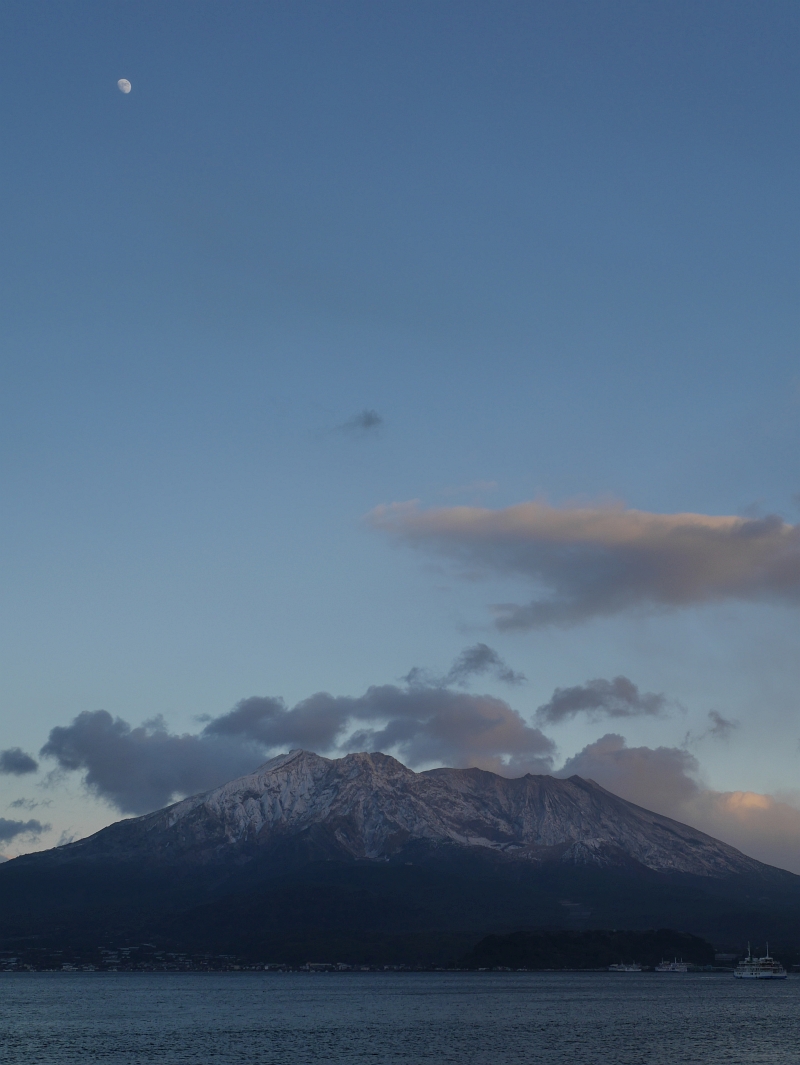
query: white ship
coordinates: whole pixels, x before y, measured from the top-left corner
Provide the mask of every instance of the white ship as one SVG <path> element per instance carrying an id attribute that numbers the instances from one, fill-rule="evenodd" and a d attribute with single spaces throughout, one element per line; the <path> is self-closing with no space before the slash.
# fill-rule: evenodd
<path id="1" fill-rule="evenodd" d="M 769 955 L 768 942 L 765 955 L 761 957 L 753 957 L 748 942 L 748 956 L 741 961 L 733 973 L 734 977 L 738 979 L 786 979 L 787 973 L 783 966 Z"/>
<path id="2" fill-rule="evenodd" d="M 613 964 L 608 967 L 608 971 L 613 972 L 641 972 L 643 967 L 639 964 L 634 962 L 634 963 L 627 964 L 623 963 Z"/>
<path id="3" fill-rule="evenodd" d="M 655 972 L 685 973 L 688 972 L 688 965 L 681 960 L 680 962 L 676 957 L 672 962 L 667 962 L 662 959 L 661 963 L 655 967 Z"/>

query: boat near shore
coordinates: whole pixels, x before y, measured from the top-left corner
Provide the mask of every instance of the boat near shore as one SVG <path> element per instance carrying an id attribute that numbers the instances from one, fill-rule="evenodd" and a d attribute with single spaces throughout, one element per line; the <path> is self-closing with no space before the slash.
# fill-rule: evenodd
<path id="1" fill-rule="evenodd" d="M 613 972 L 642 972 L 642 966 L 636 962 L 628 964 L 624 963 L 613 964 L 608 967 L 608 971 Z"/>
<path id="2" fill-rule="evenodd" d="M 688 964 L 676 958 L 671 963 L 663 960 L 655 967 L 655 972 L 666 973 L 688 973 Z"/>
<path id="3" fill-rule="evenodd" d="M 753 957 L 748 942 L 748 953 L 746 958 L 740 961 L 733 973 L 734 978 L 741 979 L 779 980 L 786 979 L 787 973 L 784 967 L 777 961 L 769 955 L 769 948 L 767 942 L 765 955 L 761 957 Z"/>

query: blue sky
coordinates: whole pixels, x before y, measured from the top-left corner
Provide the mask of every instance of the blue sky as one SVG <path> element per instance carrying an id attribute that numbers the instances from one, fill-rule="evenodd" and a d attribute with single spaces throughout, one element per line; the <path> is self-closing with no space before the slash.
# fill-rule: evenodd
<path id="1" fill-rule="evenodd" d="M 647 603 L 570 625 L 498 631 L 492 604 L 531 599 L 527 577 L 490 567 L 463 573 L 448 555 L 399 543 L 366 517 L 379 505 L 418 500 L 421 511 L 472 504 L 495 511 L 536 499 L 561 507 L 618 505 L 649 513 L 798 518 L 800 395 L 798 348 L 798 6 L 790 3 L 202 3 L 5 4 L 0 25 L 0 90 L 3 94 L 0 475 L 3 493 L 0 748 L 37 753 L 53 729 L 101 708 L 135 726 L 162 715 L 169 734 L 193 733 L 249 696 L 282 696 L 289 707 L 319 691 L 359 698 L 370 685 L 398 685 L 414 666 L 443 678 L 463 648 L 485 643 L 528 682 L 510 688 L 489 671 L 471 678 L 467 690 L 505 700 L 528 723 L 556 690 L 621 675 L 668 700 L 659 714 L 580 713 L 546 727 L 556 768 L 610 731 L 637 748 L 682 750 L 706 793 L 751 792 L 796 803 L 800 666 L 796 583 L 769 594 L 722 594 L 681 604 Z M 9 839 L 8 854 L 96 828 L 120 815 L 108 797 L 44 757 L 38 774 L 0 774 L 0 818 L 14 819 L 20 797 L 50 831 Z M 736 726 L 707 736 L 711 709 Z M 360 428 L 363 411 L 376 411 L 381 423 Z"/>

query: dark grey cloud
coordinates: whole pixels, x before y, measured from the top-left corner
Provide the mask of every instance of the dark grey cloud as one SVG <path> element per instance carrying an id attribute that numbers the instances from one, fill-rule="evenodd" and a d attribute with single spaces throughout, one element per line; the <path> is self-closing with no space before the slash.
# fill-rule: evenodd
<path id="1" fill-rule="evenodd" d="M 373 409 L 364 409 L 336 428 L 341 432 L 360 433 L 366 433 L 377 430 L 383 423 L 384 419 L 378 412 Z"/>
<path id="2" fill-rule="evenodd" d="M 657 715 L 663 712 L 668 702 L 663 694 L 640 692 L 636 684 L 624 676 L 617 676 L 613 680 L 597 679 L 588 681 L 583 685 L 556 689 L 548 703 L 537 708 L 536 717 L 539 724 L 555 724 L 584 712 L 593 720 L 603 717 L 627 717 Z"/>
<path id="3" fill-rule="evenodd" d="M 35 759 L 18 747 L 14 747 L 0 751 L 0 773 L 5 774 L 22 775 L 38 771 L 38 764 Z"/>
<path id="4" fill-rule="evenodd" d="M 26 822 L 0 818 L 0 842 L 8 842 L 22 835 L 37 835 L 49 830 L 50 825 L 44 825 L 37 820 L 30 820 Z"/>
<path id="5" fill-rule="evenodd" d="M 528 604 L 508 603 L 494 607 L 500 629 L 527 629 L 550 625 L 571 625 L 593 617 L 609 616 L 635 609 L 667 609 L 729 599 L 771 601 L 800 605 L 800 525 L 790 525 L 777 516 L 754 519 L 693 514 L 655 514 L 609 506 L 554 507 L 542 502 L 531 502 L 495 511 L 479 507 L 450 507 L 423 511 L 413 503 L 377 507 L 370 516 L 372 525 L 404 543 L 451 558 L 470 576 L 481 573 L 517 576 L 533 588 L 535 596 Z"/>
<path id="6" fill-rule="evenodd" d="M 253 742 L 266 749 L 301 747 L 319 750 L 328 750 L 334 747 L 346 728 L 348 717 L 344 704 L 349 700 L 337 700 L 325 694 L 312 696 L 289 710 L 280 698 L 252 696 L 241 701 L 229 712 L 214 719 L 203 729 L 203 737 L 222 737 Z"/>
<path id="7" fill-rule="evenodd" d="M 302 746 L 319 751 L 383 750 L 396 752 L 405 763 L 413 767 L 439 761 L 452 766 L 478 766 L 504 772 L 545 771 L 551 764 L 555 745 L 536 728 L 532 728 L 503 699 L 456 692 L 439 685 L 410 684 L 403 688 L 394 685 L 372 686 L 361 697 L 335 696 L 321 691 L 288 710 L 280 700 L 261 696 L 243 700 L 230 712 L 205 725 L 205 736 L 229 736 L 257 743 L 268 749 Z"/>
<path id="8" fill-rule="evenodd" d="M 40 755 L 54 759 L 61 772 L 81 772 L 87 788 L 125 813 L 142 813 L 165 805 L 177 797 L 204 791 L 251 771 L 277 751 L 300 747 L 334 755 L 353 750 L 383 750 L 394 753 L 410 766 L 445 764 L 458 767 L 478 766 L 510 775 L 550 769 L 555 748 L 553 742 L 529 724 L 505 701 L 488 695 L 473 695 L 438 685 L 374 686 L 358 697 L 317 693 L 289 708 L 280 698 L 255 696 L 240 701 L 231 711 L 208 721 L 199 734 L 172 735 L 159 718 L 136 727 L 103 711 L 84 711 L 70 725 L 53 728 Z M 483 661 L 480 668 L 497 668 L 497 661 Z"/>
<path id="9" fill-rule="evenodd" d="M 158 718 L 133 729 L 126 721 L 101 710 L 81 712 L 70 725 L 54 727 L 40 753 L 42 757 L 54 758 L 61 771 L 83 771 L 86 787 L 125 813 L 142 813 L 166 805 L 177 795 L 186 795 L 207 790 L 253 770 L 263 761 L 263 752 L 253 745 L 223 736 L 171 734 Z"/>
<path id="10" fill-rule="evenodd" d="M 403 762 L 413 767 L 434 763 L 463 767 L 476 766 L 508 775 L 517 775 L 527 772 L 547 772 L 552 763 L 555 746 L 539 729 L 529 726 L 520 715 L 503 700 L 485 695 L 472 695 L 444 688 L 404 689 L 389 685 L 370 689 L 360 699 L 352 701 L 353 720 L 382 721 L 354 732 L 347 740 L 346 748 L 396 751 Z"/>

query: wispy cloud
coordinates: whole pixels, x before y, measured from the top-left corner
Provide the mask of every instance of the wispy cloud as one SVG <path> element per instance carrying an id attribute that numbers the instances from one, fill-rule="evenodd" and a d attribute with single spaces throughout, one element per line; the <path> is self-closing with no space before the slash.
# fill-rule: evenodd
<path id="1" fill-rule="evenodd" d="M 18 747 L 14 747 L 0 751 L 0 774 L 23 775 L 38 771 L 38 764 L 35 759 Z"/>
<path id="2" fill-rule="evenodd" d="M 498 652 L 484 643 L 480 642 L 464 649 L 459 654 L 446 674 L 440 676 L 420 667 L 415 667 L 403 678 L 409 685 L 420 686 L 446 687 L 455 685 L 461 687 L 467 686 L 475 677 L 488 675 L 499 681 L 512 685 L 518 685 L 524 683 L 526 679 L 525 675 L 512 669 L 499 654 Z"/>
<path id="3" fill-rule="evenodd" d="M 42 806 L 46 807 L 52 805 L 52 799 L 42 800 L 37 800 L 22 798 L 13 801 L 9 804 L 9 808 L 16 809 L 24 809 L 30 811 L 39 807 Z"/>
<path id="4" fill-rule="evenodd" d="M 384 423 L 384 419 L 376 410 L 365 408 L 343 423 L 336 427 L 335 431 L 347 433 L 365 434 L 376 431 Z"/>
<path id="5" fill-rule="evenodd" d="M 449 507 L 424 511 L 415 504 L 394 504 L 377 508 L 368 516 L 373 526 L 402 542 L 450 558 L 467 572 L 518 576 L 534 589 L 531 602 L 496 605 L 497 625 L 503 629 L 527 629 L 551 625 L 571 625 L 593 617 L 614 615 L 633 609 L 666 609 L 728 599 L 775 601 L 800 606 L 800 528 L 774 516 L 759 519 L 693 514 L 655 514 L 612 506 L 555 507 L 543 502 L 532 502 L 497 510 L 475 507 Z"/>
<path id="6" fill-rule="evenodd" d="M 663 694 L 640 692 L 636 684 L 624 676 L 618 676 L 612 680 L 598 679 L 588 681 L 583 685 L 556 689 L 548 702 L 537 709 L 536 717 L 539 724 L 555 724 L 585 713 L 592 721 L 605 717 L 616 718 L 662 714 L 666 708 L 667 700 Z"/>
<path id="7" fill-rule="evenodd" d="M 738 722 L 726 718 L 717 711 L 712 709 L 708 713 L 710 724 L 705 734 L 715 739 L 722 740 L 727 740 L 731 735 L 739 726 Z"/>

